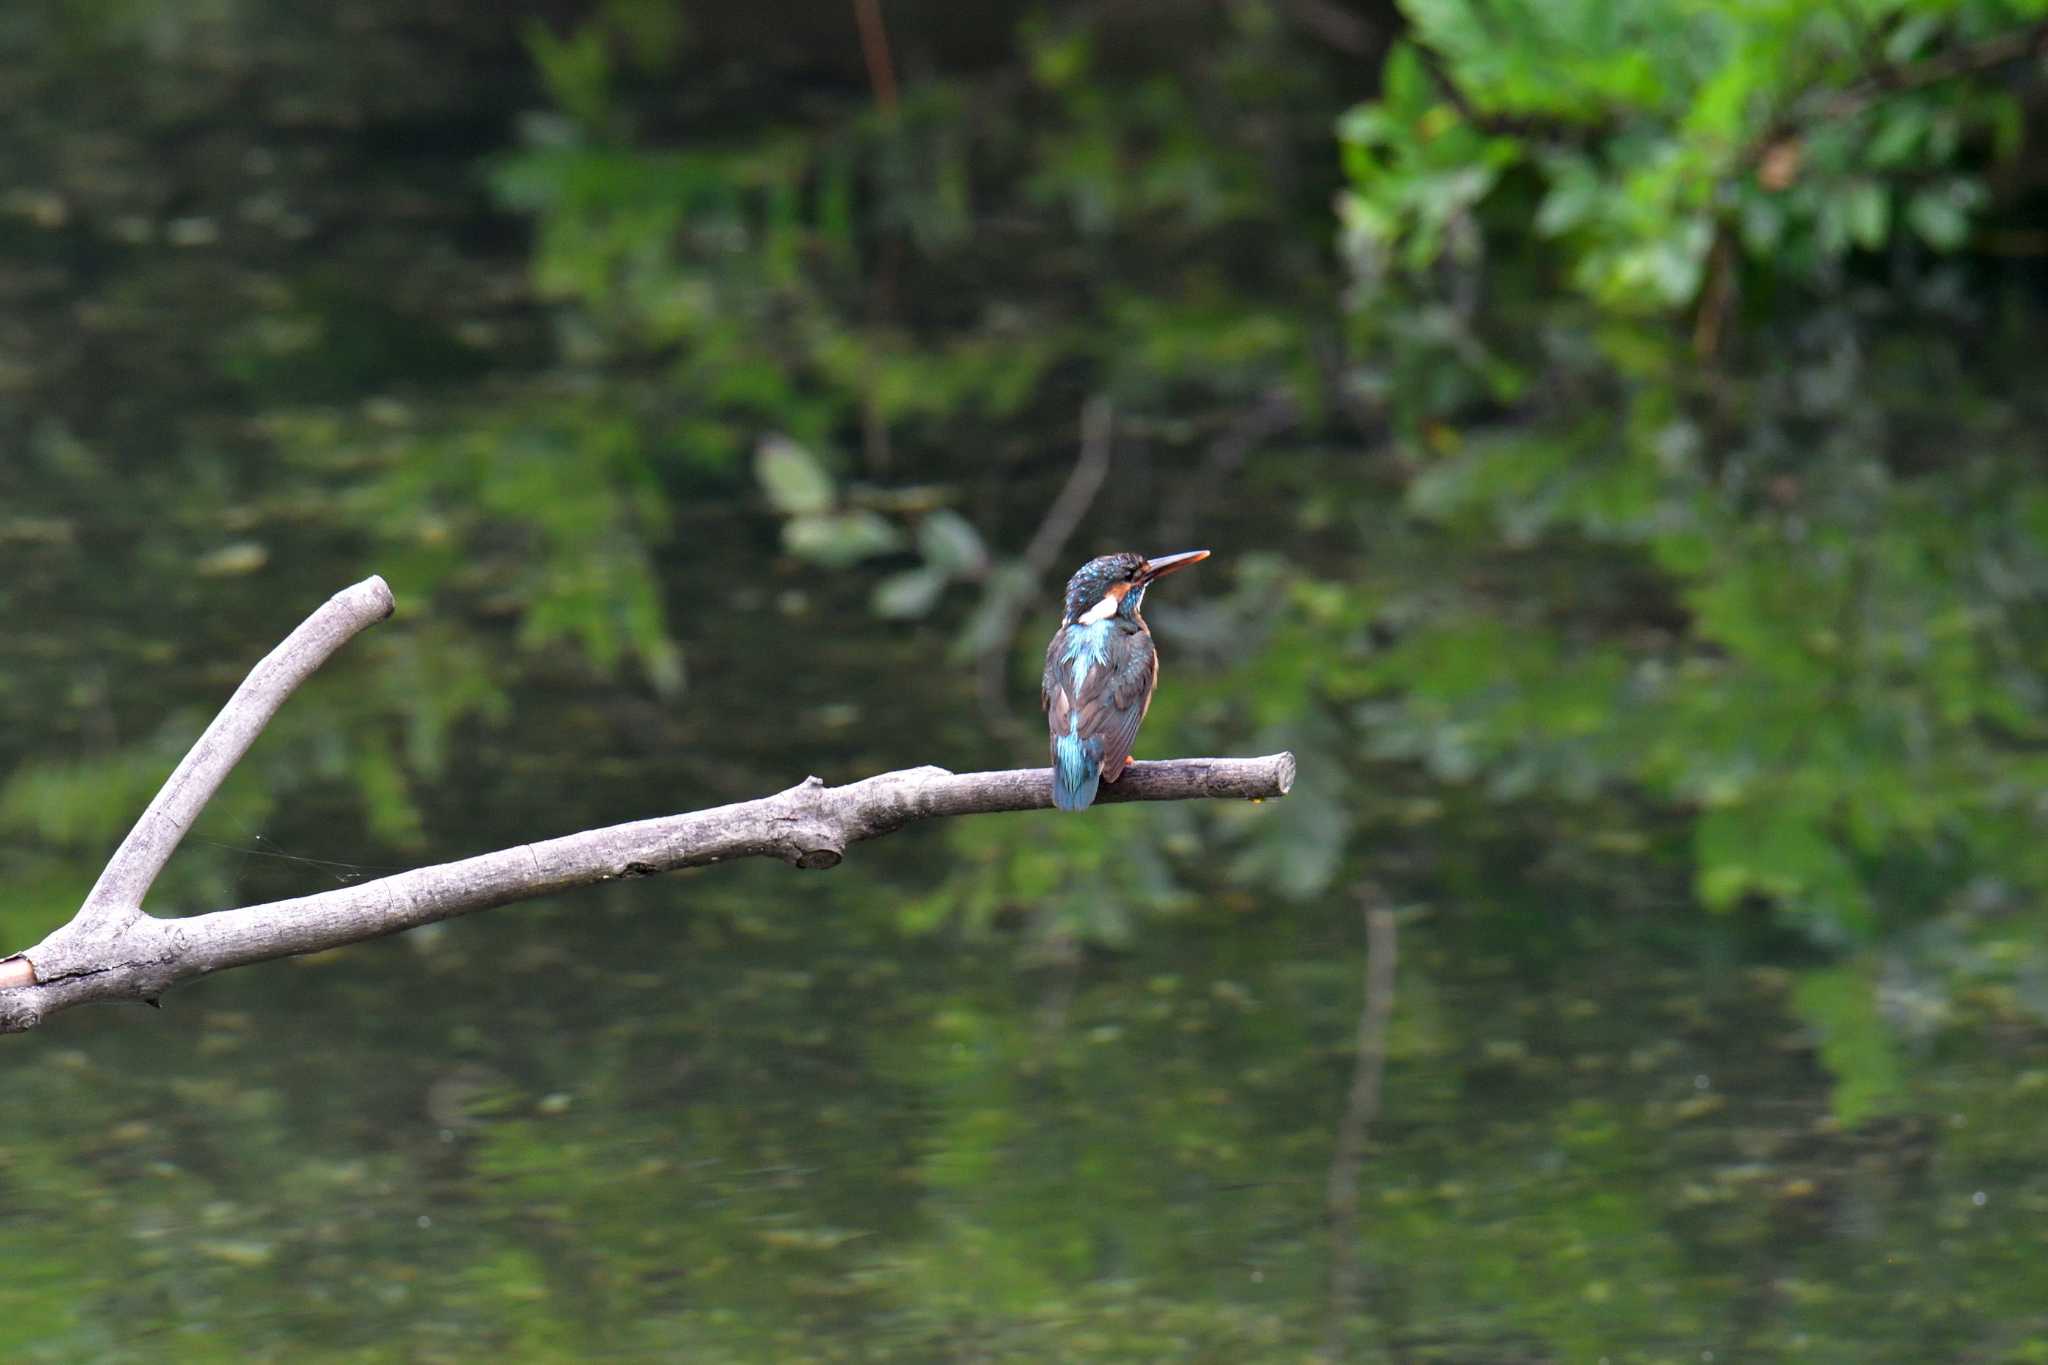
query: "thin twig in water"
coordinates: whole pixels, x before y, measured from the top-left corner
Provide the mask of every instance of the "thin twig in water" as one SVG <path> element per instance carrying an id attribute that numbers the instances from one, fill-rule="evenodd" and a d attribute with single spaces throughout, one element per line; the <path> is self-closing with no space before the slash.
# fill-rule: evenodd
<path id="1" fill-rule="evenodd" d="M 1080 447 L 1074 467 L 1025 550 L 1022 561 L 1035 577 L 1040 577 L 1052 567 L 1100 491 L 1109 470 L 1115 426 L 1115 408 L 1108 396 L 1097 394 L 1083 405 L 1080 421 Z"/>
<path id="2" fill-rule="evenodd" d="M 1097 394 L 1083 405 L 1080 422 L 1080 449 L 1072 470 L 1022 554 L 1019 581 L 1034 588 L 1044 579 L 1097 497 L 1109 473 L 1115 434 L 1114 404 L 1104 395 Z M 978 662 L 979 703 L 991 728 L 1023 738 L 1028 732 L 1006 702 L 1004 672 L 1018 625 L 1030 601 L 1028 590 L 995 603 L 1001 615 Z"/>
<path id="3" fill-rule="evenodd" d="M 1162 550 L 1170 550 L 1193 540 L 1196 521 L 1202 509 L 1214 499 L 1225 481 L 1234 475 L 1257 446 L 1293 426 L 1299 414 L 1293 397 L 1281 389 L 1267 393 L 1255 407 L 1239 415 L 1210 445 L 1196 474 L 1180 482 L 1158 525 Z"/>
<path id="4" fill-rule="evenodd" d="M 1364 890 L 1367 951 L 1364 992 L 1353 1077 L 1346 1110 L 1339 1125 L 1329 1175 L 1326 1206 L 1331 1243 L 1330 1305 L 1323 1355 L 1329 1361 L 1344 1357 L 1348 1322 L 1357 1309 L 1361 1276 L 1357 1245 L 1359 1238 L 1359 1180 L 1368 1136 L 1380 1113 L 1382 1080 L 1387 1052 L 1387 1032 L 1394 1005 L 1397 951 L 1395 911 L 1381 903 L 1376 889 Z"/>
<path id="5" fill-rule="evenodd" d="M 1368 56 L 1383 39 L 1373 24 L 1330 0 L 1284 0 L 1278 7 L 1284 15 L 1331 47 L 1350 56 Z"/>
<path id="6" fill-rule="evenodd" d="M 1035 1073 L 1050 1071 L 1057 1059 L 1057 1051 L 1078 985 L 1084 960 L 1081 948 L 1070 933 L 1056 932 L 1048 938 L 1043 950 L 1048 976 L 1040 1006 L 1037 1033 L 1029 1069 Z M 1054 912 L 1041 908 L 1040 915 Z"/>
<path id="7" fill-rule="evenodd" d="M 894 115 L 898 102 L 898 91 L 886 26 L 878 0 L 852 0 L 864 62 L 877 105 L 886 117 Z M 875 266 L 867 293 L 867 324 L 875 333 L 884 330 L 895 311 L 895 298 L 902 244 L 895 233 L 883 233 L 877 249 Z M 871 358 L 861 410 L 863 461 L 871 476 L 885 473 L 893 462 L 891 433 L 881 404 L 874 362 Z"/>
<path id="8" fill-rule="evenodd" d="M 864 60 L 877 103 L 884 111 L 893 111 L 898 103 L 897 87 L 886 29 L 878 0 L 853 0 L 853 7 L 860 38 Z"/>

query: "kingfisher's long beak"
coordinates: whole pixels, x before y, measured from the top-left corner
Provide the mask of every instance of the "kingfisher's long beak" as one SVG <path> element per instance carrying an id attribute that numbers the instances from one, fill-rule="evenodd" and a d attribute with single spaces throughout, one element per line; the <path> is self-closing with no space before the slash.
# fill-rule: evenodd
<path id="1" fill-rule="evenodd" d="M 1141 584 L 1147 584 L 1158 578 L 1193 565 L 1208 557 L 1211 552 L 1205 548 L 1148 559 L 1137 580 Z"/>

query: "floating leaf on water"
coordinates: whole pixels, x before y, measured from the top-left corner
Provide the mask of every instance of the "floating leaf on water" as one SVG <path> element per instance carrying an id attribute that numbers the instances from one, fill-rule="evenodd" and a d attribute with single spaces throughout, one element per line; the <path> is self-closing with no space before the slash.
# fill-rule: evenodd
<path id="1" fill-rule="evenodd" d="M 218 222 L 214 219 L 202 216 L 190 216 L 172 220 L 166 227 L 166 238 L 172 245 L 183 247 L 211 246 L 220 240 L 220 230 Z"/>
<path id="2" fill-rule="evenodd" d="M 1725 1108 L 1727 1102 L 1724 1096 L 1717 1093 L 1708 1093 L 1692 1096 L 1672 1106 L 1672 1112 L 1678 1119 L 1689 1120 L 1703 1117 L 1716 1113 Z"/>
<path id="3" fill-rule="evenodd" d="M 65 518 L 14 517 L 0 523 L 0 544 L 13 543 L 50 546 L 65 546 L 75 541 L 75 523 Z"/>
<path id="4" fill-rule="evenodd" d="M 275 1255 L 275 1243 L 246 1239 L 205 1239 L 197 1242 L 194 1247 L 203 1255 L 238 1267 L 253 1268 L 268 1264 Z"/>
<path id="5" fill-rule="evenodd" d="M 832 1250 L 851 1241 L 872 1235 L 866 1231 L 828 1227 L 813 1228 L 765 1228 L 756 1231 L 755 1235 L 761 1243 L 775 1249 L 819 1252 Z"/>
<path id="6" fill-rule="evenodd" d="M 245 575 L 262 569 L 268 563 L 269 551 L 265 545 L 253 541 L 239 541 L 225 545 L 201 557 L 194 566 L 194 572 L 203 577 L 229 577 Z"/>

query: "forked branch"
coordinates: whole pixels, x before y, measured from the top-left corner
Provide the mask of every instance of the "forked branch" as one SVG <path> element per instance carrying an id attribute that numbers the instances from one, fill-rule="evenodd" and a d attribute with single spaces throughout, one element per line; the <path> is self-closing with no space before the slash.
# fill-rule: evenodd
<path id="1" fill-rule="evenodd" d="M 0 1032 L 21 1032 L 61 1009 L 94 1001 L 151 1000 L 175 984 L 232 967 L 346 945 L 478 910 L 581 886 L 755 856 L 778 857 L 800 868 L 834 867 L 851 845 L 929 818 L 1050 808 L 1050 776 L 1044 768 L 961 774 L 930 766 L 892 772 L 833 788 L 814 777 L 770 797 L 567 835 L 299 898 L 169 920 L 143 913 L 142 898 L 210 796 L 292 690 L 354 634 L 390 614 L 393 599 L 382 580 L 374 577 L 334 596 L 256 668 L 182 762 L 115 855 L 76 917 L 37 946 L 0 962 Z M 1296 768 L 1291 753 L 1247 759 L 1187 759 L 1134 763 L 1098 802 L 1280 797 L 1289 792 Z"/>

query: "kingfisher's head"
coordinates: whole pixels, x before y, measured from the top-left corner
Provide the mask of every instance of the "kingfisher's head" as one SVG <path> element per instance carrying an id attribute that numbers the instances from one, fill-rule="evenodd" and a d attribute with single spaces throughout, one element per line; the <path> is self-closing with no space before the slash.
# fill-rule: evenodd
<path id="1" fill-rule="evenodd" d="M 1149 559 L 1132 551 L 1101 556 L 1087 562 L 1070 578 L 1065 592 L 1064 624 L 1084 624 L 1104 620 L 1115 614 L 1134 619 L 1140 607 L 1146 587 L 1157 578 L 1192 565 L 1209 556 L 1209 550 L 1196 550 Z"/>

